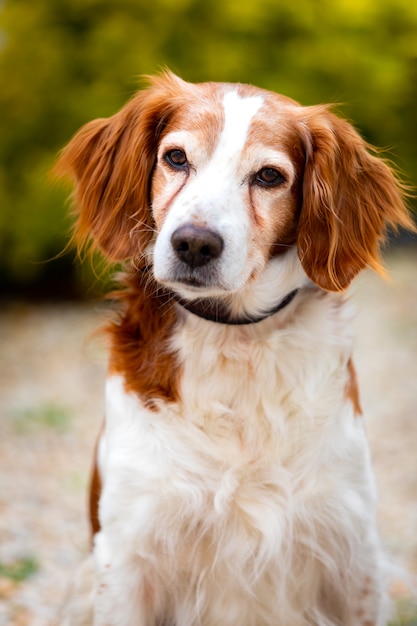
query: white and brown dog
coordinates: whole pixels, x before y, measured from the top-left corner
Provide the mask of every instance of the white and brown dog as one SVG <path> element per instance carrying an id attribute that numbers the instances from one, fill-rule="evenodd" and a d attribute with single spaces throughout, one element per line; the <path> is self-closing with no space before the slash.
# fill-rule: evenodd
<path id="1" fill-rule="evenodd" d="M 351 312 L 343 291 L 366 265 L 382 273 L 378 249 L 388 227 L 413 227 L 402 201 L 401 187 L 387 164 L 375 156 L 353 128 L 323 106 L 304 107 L 283 96 L 246 85 L 213 83 L 189 84 L 167 72 L 155 79 L 114 117 L 89 122 L 65 148 L 57 168 L 76 180 L 77 235 L 81 243 L 90 238 L 109 260 L 125 262 L 119 294 L 120 314 L 108 329 L 110 348 L 105 427 L 100 438 L 92 486 L 91 509 L 94 535 L 93 581 L 87 601 L 73 596 L 66 623 L 105 626 L 373 626 L 387 623 L 382 555 L 375 525 L 375 491 L 352 359 Z"/>

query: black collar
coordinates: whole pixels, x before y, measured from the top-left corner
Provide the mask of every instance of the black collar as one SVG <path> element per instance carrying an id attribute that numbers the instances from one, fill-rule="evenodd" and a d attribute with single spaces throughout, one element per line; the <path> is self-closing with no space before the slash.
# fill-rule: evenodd
<path id="1" fill-rule="evenodd" d="M 191 313 L 199 317 L 212 322 L 229 325 L 242 325 L 258 323 L 273 315 L 290 304 L 299 290 L 297 288 L 291 292 L 272 309 L 258 317 L 232 318 L 229 313 L 225 310 L 225 306 L 209 299 L 202 299 L 190 302 L 176 297 L 177 302 L 185 309 Z"/>

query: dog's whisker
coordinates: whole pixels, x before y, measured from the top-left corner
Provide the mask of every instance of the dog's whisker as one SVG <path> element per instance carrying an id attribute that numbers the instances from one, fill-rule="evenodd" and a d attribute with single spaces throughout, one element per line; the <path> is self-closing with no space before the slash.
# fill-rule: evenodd
<path id="1" fill-rule="evenodd" d="M 297 248 L 296 244 L 289 244 L 279 243 L 275 243 L 271 245 L 273 246 L 271 247 L 277 248 L 275 247 L 294 249 L 292 248 Z"/>

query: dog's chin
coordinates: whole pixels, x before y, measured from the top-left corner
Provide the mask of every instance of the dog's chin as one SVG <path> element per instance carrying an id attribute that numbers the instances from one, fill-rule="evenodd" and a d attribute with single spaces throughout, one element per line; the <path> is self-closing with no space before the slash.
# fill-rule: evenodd
<path id="1" fill-rule="evenodd" d="M 246 318 L 244 307 L 239 306 L 239 290 L 235 290 L 222 286 L 210 284 L 211 285 L 191 282 L 187 280 L 186 282 L 168 282 L 164 283 L 164 287 L 170 291 L 173 296 L 182 307 L 198 317 L 208 320 L 231 324 L 241 323 L 240 319 Z M 234 302 L 237 298 L 238 302 Z"/>
<path id="2" fill-rule="evenodd" d="M 176 295 L 179 299 L 187 301 L 192 301 L 212 299 L 216 300 L 225 298 L 237 292 L 244 284 L 245 280 L 228 280 L 219 272 L 214 269 L 202 268 L 195 270 L 187 268 L 169 267 L 171 268 L 160 268 L 156 262 L 153 266 L 154 277 L 156 281 L 165 289 Z"/>
<path id="3" fill-rule="evenodd" d="M 175 294 L 181 299 L 186 301 L 209 300 L 207 299 L 218 300 L 222 300 L 236 291 L 235 289 L 228 288 L 222 285 L 209 285 L 195 281 L 190 281 L 181 281 L 169 282 L 161 281 L 164 287 Z"/>

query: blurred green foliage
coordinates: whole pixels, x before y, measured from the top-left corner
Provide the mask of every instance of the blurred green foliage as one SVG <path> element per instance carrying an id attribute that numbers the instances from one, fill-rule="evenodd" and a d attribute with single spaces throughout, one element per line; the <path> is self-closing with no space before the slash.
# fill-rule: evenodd
<path id="1" fill-rule="evenodd" d="M 367 140 L 391 151 L 390 156 L 413 184 L 417 184 L 417 4 L 405 0 L 222 0 L 37 0 L 4 0 L 0 7 L 0 274 L 3 284 L 27 286 L 47 277 L 63 292 L 73 279 L 72 261 L 43 263 L 65 247 L 70 226 L 65 190 L 52 186 L 48 173 L 58 151 L 81 125 L 94 117 L 111 115 L 138 89 L 138 75 L 154 73 L 165 65 L 190 81 L 218 80 L 249 82 L 284 93 L 306 104 L 334 101 L 342 104 L 341 111 L 354 122 Z"/>
<path id="2" fill-rule="evenodd" d="M 9 579 L 17 583 L 23 582 L 38 572 L 39 568 L 39 564 L 36 558 L 32 556 L 26 556 L 12 563 L 4 563 L 0 562 L 0 577 Z"/>
<path id="3" fill-rule="evenodd" d="M 52 403 L 47 403 L 39 406 L 32 406 L 29 408 L 18 410 L 13 413 L 12 418 L 16 431 L 22 434 L 26 433 L 30 434 L 40 429 L 48 429 L 63 432 L 67 431 L 70 425 L 72 416 L 70 411 L 67 407 Z"/>
<path id="4" fill-rule="evenodd" d="M 417 607 L 416 602 L 412 600 L 408 600 L 404 598 L 397 601 L 396 606 L 396 617 L 393 621 L 389 623 L 389 626 L 417 626 Z"/>

